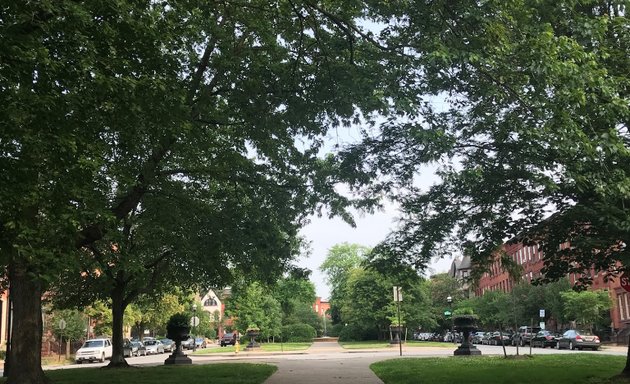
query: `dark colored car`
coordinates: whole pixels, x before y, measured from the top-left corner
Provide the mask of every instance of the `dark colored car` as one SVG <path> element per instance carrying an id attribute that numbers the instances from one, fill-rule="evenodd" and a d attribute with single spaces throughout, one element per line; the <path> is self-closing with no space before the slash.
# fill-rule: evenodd
<path id="1" fill-rule="evenodd" d="M 552 348 L 556 346 L 557 340 L 558 335 L 546 330 L 544 330 L 537 333 L 531 340 L 531 347 L 539 347 L 543 348 L 550 347 Z"/>
<path id="2" fill-rule="evenodd" d="M 539 327 L 521 326 L 516 333 L 512 339 L 512 345 L 517 345 L 524 346 L 530 343 L 530 340 L 542 329 Z"/>
<path id="3" fill-rule="evenodd" d="M 567 348 L 572 350 L 577 349 L 581 350 L 585 348 L 589 348 L 594 350 L 598 350 L 601 346 L 599 337 L 587 331 L 573 330 L 567 330 L 561 337 L 557 339 L 557 343 L 556 348 L 558 349 Z"/>
<path id="4" fill-rule="evenodd" d="M 235 345 L 238 337 L 236 333 L 225 333 L 221 339 L 220 342 L 220 346 L 223 347 L 229 345 Z"/>
<path id="5" fill-rule="evenodd" d="M 499 332 L 493 332 L 489 338 L 489 345 L 510 345 L 510 337 L 508 334 Z"/>
<path id="6" fill-rule="evenodd" d="M 146 347 L 144 345 L 141 341 L 132 341 L 130 342 L 131 348 L 131 356 L 145 356 L 147 355 L 146 351 Z"/>

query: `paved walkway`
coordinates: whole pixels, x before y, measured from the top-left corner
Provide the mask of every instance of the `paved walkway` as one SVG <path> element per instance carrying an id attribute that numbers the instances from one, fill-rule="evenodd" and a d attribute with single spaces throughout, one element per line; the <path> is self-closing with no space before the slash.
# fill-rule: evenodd
<path id="1" fill-rule="evenodd" d="M 315 365 L 312 360 L 279 360 L 273 363 L 279 368 L 270 378 L 266 380 L 264 384 L 287 384 L 291 383 L 310 384 L 382 384 L 383 382 L 370 370 L 369 365 L 376 361 L 384 359 L 379 357 L 369 359 L 361 358 L 331 359 L 323 356 L 338 353 L 343 353 L 344 349 L 335 341 L 330 342 L 314 342 L 306 352 L 314 358 L 318 355 L 322 355 Z"/>

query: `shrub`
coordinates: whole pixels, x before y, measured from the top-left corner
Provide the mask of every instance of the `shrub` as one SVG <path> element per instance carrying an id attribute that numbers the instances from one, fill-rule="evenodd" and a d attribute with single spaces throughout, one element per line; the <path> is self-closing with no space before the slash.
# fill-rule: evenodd
<path id="1" fill-rule="evenodd" d="M 342 327 L 339 333 L 339 341 L 355 341 L 370 340 L 374 340 L 378 339 L 378 332 L 374 330 L 370 329 L 366 329 L 355 325 L 350 324 Z"/>
<path id="2" fill-rule="evenodd" d="M 311 325 L 305 324 L 290 324 L 282 327 L 282 340 L 285 342 L 311 342 L 316 335 L 316 330 Z"/>
<path id="3" fill-rule="evenodd" d="M 339 323 L 333 325 L 327 329 L 327 332 L 328 336 L 335 337 L 339 337 L 342 330 L 343 330 L 344 326 L 343 324 Z"/>

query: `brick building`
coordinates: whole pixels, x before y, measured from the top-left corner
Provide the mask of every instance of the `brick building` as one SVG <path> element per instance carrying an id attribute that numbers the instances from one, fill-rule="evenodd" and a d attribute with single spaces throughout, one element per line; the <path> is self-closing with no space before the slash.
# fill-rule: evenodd
<path id="1" fill-rule="evenodd" d="M 325 316 L 330 319 L 330 315 L 326 312 L 330 309 L 330 303 L 326 301 L 322 301 L 321 297 L 316 297 L 316 299 L 312 307 L 319 317 L 321 317 Z"/>
<path id="2" fill-rule="evenodd" d="M 624 334 L 630 331 L 630 294 L 621 287 L 619 279 L 612 281 L 604 282 L 602 274 L 593 271 L 593 283 L 589 289 L 596 290 L 602 289 L 607 290 L 612 299 L 613 305 L 611 312 L 612 327 L 617 332 L 623 331 Z M 522 281 L 529 282 L 536 278 L 541 276 L 541 270 L 543 266 L 543 252 L 537 245 L 525 245 L 521 243 L 507 243 L 503 245 L 503 250 L 517 263 L 523 267 Z M 498 256 L 490 266 L 489 271 L 482 276 L 474 292 L 475 296 L 481 296 L 488 291 L 496 291 L 511 292 L 513 284 L 507 272 L 501 267 Z M 572 274 L 567 274 L 569 280 L 573 285 L 579 276 Z M 568 243 L 560 244 L 561 249 L 570 247 Z M 453 269 L 457 269 L 455 263 L 450 270 L 453 276 Z"/>

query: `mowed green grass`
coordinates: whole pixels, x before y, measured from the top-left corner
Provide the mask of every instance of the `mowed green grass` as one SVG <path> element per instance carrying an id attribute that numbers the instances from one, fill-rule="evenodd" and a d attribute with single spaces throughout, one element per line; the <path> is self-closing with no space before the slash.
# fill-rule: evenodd
<path id="1" fill-rule="evenodd" d="M 219 364 L 175 366 L 133 367 L 116 369 L 102 368 L 87 368 L 52 370 L 44 371 L 54 384 L 157 384 L 203 383 L 222 384 L 255 384 L 262 383 L 277 370 L 277 366 L 260 364 L 229 364 L 219 363 Z M 7 379 L 1 379 L 0 383 L 5 383 Z"/>
<path id="2" fill-rule="evenodd" d="M 625 357 L 582 353 L 557 355 L 536 355 L 532 357 L 523 357 L 519 359 L 490 356 L 433 358 L 409 358 L 390 360 L 374 363 L 370 367 L 385 384 L 447 384 L 463 383 L 470 384 L 543 384 L 547 383 L 560 384 L 597 384 L 630 383 L 628 379 L 612 378 L 621 372 L 625 364 Z"/>
<path id="3" fill-rule="evenodd" d="M 302 343 L 262 343 L 259 350 L 265 352 L 276 352 L 299 351 L 308 349 L 313 343 Z M 215 347 L 198 350 L 194 353 L 189 351 L 185 354 L 200 355 L 218 353 L 235 353 L 235 346 L 226 346 L 224 347 Z M 239 349 L 240 352 L 244 352 L 247 345 L 247 343 L 243 343 L 245 344 L 240 344 Z"/>

